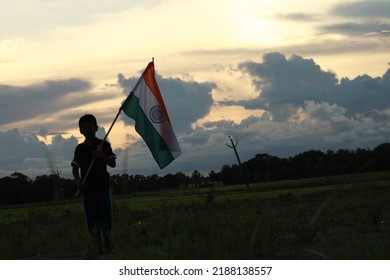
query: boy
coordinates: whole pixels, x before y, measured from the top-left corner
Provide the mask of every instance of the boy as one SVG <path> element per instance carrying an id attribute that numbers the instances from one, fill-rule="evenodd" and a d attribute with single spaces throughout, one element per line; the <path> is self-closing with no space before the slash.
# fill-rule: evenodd
<path id="1" fill-rule="evenodd" d="M 109 182 L 110 175 L 107 171 L 107 166 L 116 167 L 116 157 L 112 150 L 111 145 L 106 141 L 97 138 L 96 133 L 98 129 L 96 118 L 90 114 L 82 116 L 79 120 L 79 125 L 80 133 L 85 137 L 85 141 L 77 146 L 74 153 L 74 158 L 72 162 L 72 172 L 78 186 L 82 190 L 85 214 L 88 230 L 95 245 L 101 254 L 110 253 L 112 249 L 111 233 L 112 227 L 112 203 L 111 190 Z M 91 169 L 83 186 L 83 181 L 90 164 L 94 158 Z"/>

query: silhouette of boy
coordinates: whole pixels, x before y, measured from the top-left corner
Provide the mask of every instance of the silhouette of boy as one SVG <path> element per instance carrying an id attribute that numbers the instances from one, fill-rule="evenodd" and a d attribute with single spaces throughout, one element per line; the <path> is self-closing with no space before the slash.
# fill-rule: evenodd
<path id="1" fill-rule="evenodd" d="M 112 199 L 109 179 L 110 175 L 107 171 L 107 165 L 113 168 L 116 166 L 116 157 L 112 150 L 111 146 L 108 142 L 96 137 L 96 133 L 98 129 L 96 118 L 90 114 L 82 116 L 79 120 L 79 126 L 80 132 L 85 138 L 84 142 L 77 145 L 72 163 L 72 174 L 79 188 L 82 189 L 85 214 L 88 230 L 92 238 L 93 243 L 99 253 L 103 254 L 112 252 L 112 242 L 111 238 L 113 210 L 112 209 Z M 87 173 L 87 171 L 93 159 L 94 159 L 91 169 L 83 186 L 83 181 Z"/>

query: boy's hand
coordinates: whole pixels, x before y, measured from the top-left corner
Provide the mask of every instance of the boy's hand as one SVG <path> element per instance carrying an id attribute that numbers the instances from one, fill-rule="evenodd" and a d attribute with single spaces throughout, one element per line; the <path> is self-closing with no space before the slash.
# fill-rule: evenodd
<path id="1" fill-rule="evenodd" d="M 107 165 L 111 167 L 115 167 L 116 166 L 115 157 L 113 158 L 108 156 L 104 153 L 102 151 L 102 147 L 100 146 L 99 145 L 96 151 L 95 149 L 92 153 L 92 156 L 95 158 L 102 159 Z"/>
<path id="2" fill-rule="evenodd" d="M 75 196 L 76 198 L 79 197 L 80 194 L 85 187 L 86 185 L 83 184 L 83 180 L 79 179 L 81 178 L 77 178 L 75 179 L 77 187 L 78 188 L 76 193 Z"/>
<path id="3" fill-rule="evenodd" d="M 78 188 L 82 188 L 83 182 L 80 178 L 79 178 L 75 179 L 75 180 Z"/>

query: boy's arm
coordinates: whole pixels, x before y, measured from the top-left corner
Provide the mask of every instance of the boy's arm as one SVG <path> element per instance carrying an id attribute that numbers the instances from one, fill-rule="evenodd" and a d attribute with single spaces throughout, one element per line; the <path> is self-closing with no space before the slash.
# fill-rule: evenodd
<path id="1" fill-rule="evenodd" d="M 115 156 L 111 156 L 109 157 L 108 157 L 106 161 L 107 165 L 111 167 L 112 168 L 116 167 L 116 160 Z"/>
<path id="2" fill-rule="evenodd" d="M 72 173 L 78 187 L 81 187 L 82 185 L 82 181 L 79 174 L 79 167 L 75 166 L 73 166 L 72 171 Z"/>

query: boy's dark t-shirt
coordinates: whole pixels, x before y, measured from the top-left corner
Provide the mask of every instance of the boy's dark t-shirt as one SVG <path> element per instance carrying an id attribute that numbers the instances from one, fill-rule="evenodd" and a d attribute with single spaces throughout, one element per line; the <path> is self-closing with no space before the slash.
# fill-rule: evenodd
<path id="1" fill-rule="evenodd" d="M 85 183 L 85 191 L 101 190 L 102 189 L 109 188 L 109 181 L 110 175 L 107 171 L 107 165 L 102 159 L 96 158 Z M 80 167 L 82 181 L 86 173 L 93 158 L 92 155 L 93 151 L 96 150 L 103 140 L 95 138 L 92 144 L 80 143 L 76 148 L 74 154 L 74 158 L 72 162 L 72 166 Z M 115 154 L 113 152 L 110 144 L 105 140 L 102 147 L 102 152 L 106 154 L 109 157 L 115 158 Z"/>

